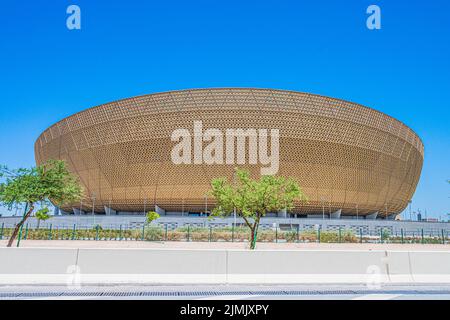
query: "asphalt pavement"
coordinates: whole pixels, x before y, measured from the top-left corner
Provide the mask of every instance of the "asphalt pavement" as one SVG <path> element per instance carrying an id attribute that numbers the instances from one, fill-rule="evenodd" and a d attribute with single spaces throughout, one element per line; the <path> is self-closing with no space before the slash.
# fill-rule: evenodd
<path id="1" fill-rule="evenodd" d="M 363 285 L 173 285 L 157 286 L 121 285 L 72 287 L 66 286 L 0 286 L 0 299 L 27 300 L 124 300 L 130 299 L 135 300 L 412 300 L 416 299 L 423 300 L 450 300 L 450 285 L 440 285 L 432 284 L 428 285 L 405 284 L 401 285 L 384 285 L 373 289 Z"/>

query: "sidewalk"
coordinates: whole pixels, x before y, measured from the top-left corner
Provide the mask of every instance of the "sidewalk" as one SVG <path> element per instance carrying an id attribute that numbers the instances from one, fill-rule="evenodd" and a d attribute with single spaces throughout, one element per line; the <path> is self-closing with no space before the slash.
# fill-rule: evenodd
<path id="1" fill-rule="evenodd" d="M 248 249 L 248 243 L 238 242 L 183 242 L 179 241 L 167 242 L 133 241 L 107 241 L 101 240 L 97 241 L 91 240 L 84 241 L 76 240 L 22 240 L 19 247 L 33 248 L 97 248 L 143 248 L 168 249 Z M 360 251 L 381 250 L 408 251 L 450 251 L 450 245 L 434 244 L 391 244 L 349 243 L 257 243 L 257 250 L 343 250 L 347 251 L 356 250 Z M 6 247 L 7 240 L 0 240 L 0 247 Z"/>

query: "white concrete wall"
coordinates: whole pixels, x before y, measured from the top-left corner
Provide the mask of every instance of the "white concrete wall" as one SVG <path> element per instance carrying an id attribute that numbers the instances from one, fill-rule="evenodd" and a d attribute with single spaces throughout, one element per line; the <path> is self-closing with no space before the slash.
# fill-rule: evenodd
<path id="1" fill-rule="evenodd" d="M 77 285 L 83 283 L 145 283 L 149 284 L 208 283 L 358 283 L 370 285 L 379 285 L 386 283 L 414 282 L 419 283 L 450 283 L 450 251 L 413 251 L 343 251 L 259 250 L 255 251 L 243 250 L 191 250 L 169 249 L 67 249 L 33 248 L 0 248 L 0 284 L 29 284 L 36 283 Z"/>

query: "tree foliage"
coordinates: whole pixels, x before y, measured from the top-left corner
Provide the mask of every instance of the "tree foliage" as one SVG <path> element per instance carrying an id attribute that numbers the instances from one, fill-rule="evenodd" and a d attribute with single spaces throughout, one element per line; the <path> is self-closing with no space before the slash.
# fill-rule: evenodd
<path id="1" fill-rule="evenodd" d="M 227 216 L 231 214 L 236 210 L 236 213 L 243 218 L 246 224 L 251 230 L 250 248 L 254 250 L 256 241 L 260 218 L 271 212 L 276 212 L 282 210 L 289 211 L 293 209 L 295 200 L 306 201 L 307 198 L 296 181 L 291 178 L 286 178 L 278 176 L 271 176 L 267 175 L 261 176 L 259 180 L 252 180 L 248 171 L 242 170 L 236 168 L 237 184 L 231 183 L 225 178 L 214 179 L 211 183 L 212 188 L 211 193 L 215 199 L 217 204 L 211 216 Z"/>
<path id="2" fill-rule="evenodd" d="M 47 213 L 49 212 L 49 208 L 48 207 L 44 207 L 35 212 L 35 216 L 38 222 L 37 227 L 38 229 L 41 221 L 45 221 L 49 219 L 50 217 L 51 216 Z"/>
<path id="3" fill-rule="evenodd" d="M 154 211 L 149 211 L 146 215 L 146 223 L 149 224 L 153 221 L 161 217 L 160 216 L 160 215 Z"/>
<path id="4" fill-rule="evenodd" d="M 0 185 L 0 203 L 10 208 L 18 204 L 27 203 L 27 210 L 22 219 L 17 225 L 7 245 L 11 246 L 20 228 L 32 213 L 37 203 L 42 203 L 47 204 L 51 202 L 58 206 L 77 201 L 82 197 L 83 191 L 76 177 L 70 173 L 66 166 L 65 160 L 51 160 L 39 166 L 31 168 L 22 168 L 15 170 L 10 170 L 6 167 L 2 167 L 0 171 L 0 175 L 4 180 Z"/>
<path id="5" fill-rule="evenodd" d="M 48 215 L 49 210 L 48 207 L 44 207 L 37 211 L 36 211 L 35 215 L 36 219 L 44 221 L 50 218 L 49 213 Z"/>

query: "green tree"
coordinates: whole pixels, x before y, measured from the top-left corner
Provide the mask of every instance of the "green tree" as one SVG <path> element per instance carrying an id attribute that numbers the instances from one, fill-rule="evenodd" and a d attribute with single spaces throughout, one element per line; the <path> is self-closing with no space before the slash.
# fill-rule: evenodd
<path id="1" fill-rule="evenodd" d="M 154 211 L 149 211 L 146 215 L 146 223 L 149 224 L 153 221 L 161 217 L 160 216 L 160 215 Z"/>
<path id="2" fill-rule="evenodd" d="M 48 207 L 43 207 L 45 208 L 42 208 L 35 213 L 35 216 L 37 220 L 37 228 L 39 229 L 41 220 L 42 221 L 45 221 L 49 219 L 50 217 L 49 213 L 48 215 L 49 210 Z"/>
<path id="3" fill-rule="evenodd" d="M 1 168 L 0 175 L 6 180 L 0 184 L 0 203 L 11 208 L 16 204 L 25 203 L 27 210 L 15 228 L 6 246 L 10 247 L 14 241 L 20 229 L 33 212 L 37 203 L 42 203 L 49 204 L 51 202 L 58 206 L 77 201 L 82 197 L 83 191 L 76 177 L 68 171 L 65 161 L 61 160 L 50 160 L 44 164 L 29 169 L 23 168 L 15 170 L 10 170 L 5 167 Z"/>
<path id="4" fill-rule="evenodd" d="M 269 212 L 273 212 L 281 210 L 291 211 L 294 206 L 294 200 L 306 201 L 307 199 L 297 182 L 293 179 L 276 176 L 261 176 L 259 180 L 255 180 L 251 179 L 249 172 L 235 168 L 236 172 L 237 180 L 235 184 L 230 182 L 225 178 L 220 178 L 212 180 L 211 184 L 212 190 L 210 192 L 216 201 L 216 206 L 212 213 L 212 216 L 227 216 L 232 214 L 235 210 L 238 215 L 242 217 L 251 232 L 250 243 L 250 249 L 255 249 L 258 229 L 260 222 L 260 218 L 264 216 Z"/>

